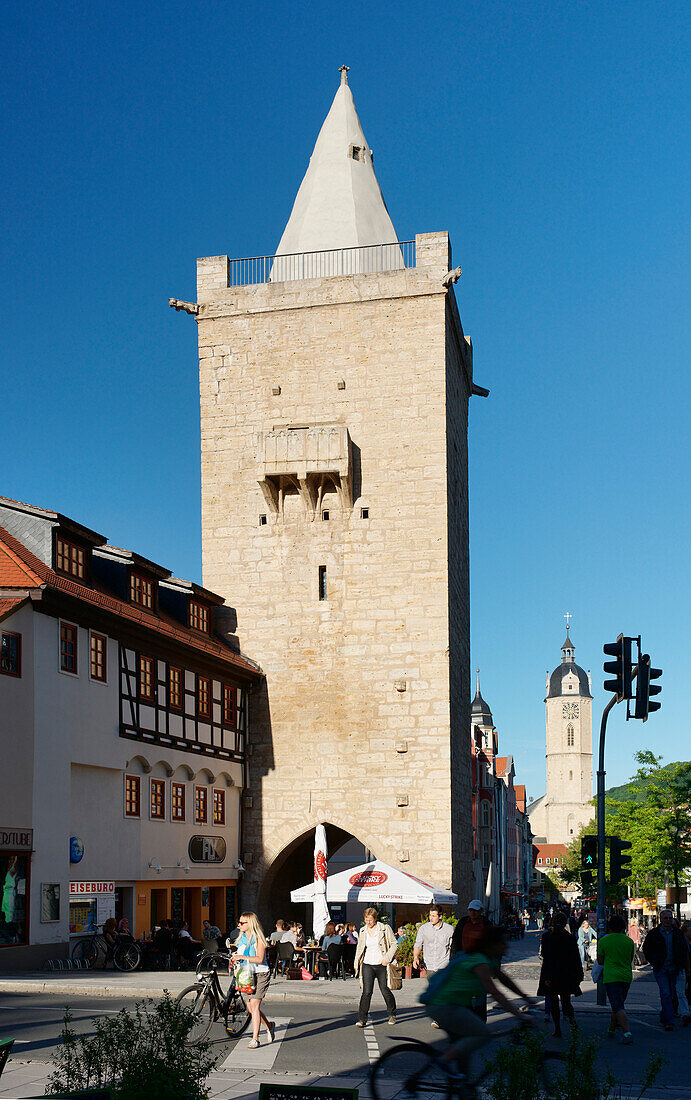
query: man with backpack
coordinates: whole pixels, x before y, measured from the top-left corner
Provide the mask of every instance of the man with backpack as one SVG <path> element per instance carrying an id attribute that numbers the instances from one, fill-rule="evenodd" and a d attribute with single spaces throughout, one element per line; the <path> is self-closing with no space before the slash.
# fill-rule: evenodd
<path id="1" fill-rule="evenodd" d="M 486 928 L 469 953 L 461 952 L 452 957 L 447 967 L 434 975 L 420 998 L 432 1020 L 449 1035 L 451 1042 L 442 1056 L 444 1061 L 452 1062 L 456 1060 L 462 1074 L 468 1074 L 470 1055 L 491 1039 L 491 1032 L 486 1023 L 471 1009 L 478 996 L 489 993 L 501 1007 L 524 1024 L 533 1022 L 521 1014 L 500 990 L 497 983 L 503 985 L 522 998 L 530 1008 L 535 1004 L 499 966 L 506 949 L 506 941 L 502 930 L 491 926 Z"/>

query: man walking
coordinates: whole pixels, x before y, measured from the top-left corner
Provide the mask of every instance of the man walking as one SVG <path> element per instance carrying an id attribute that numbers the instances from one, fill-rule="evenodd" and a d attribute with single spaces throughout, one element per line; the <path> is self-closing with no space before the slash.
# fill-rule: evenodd
<path id="1" fill-rule="evenodd" d="M 661 1019 L 665 1031 L 674 1031 L 674 995 L 678 971 L 686 970 L 686 947 L 682 933 L 674 924 L 672 909 L 663 909 L 660 915 L 660 925 L 648 932 L 643 945 L 643 954 L 652 967 L 659 988 L 661 1007 Z"/>
<path id="2" fill-rule="evenodd" d="M 419 927 L 414 945 L 413 958 L 413 966 L 417 969 L 422 954 L 428 978 L 448 964 L 451 953 L 451 944 L 454 930 L 452 925 L 443 922 L 442 914 L 439 908 L 433 905 L 429 908 L 428 920 Z M 437 1023 L 432 1020 L 432 1027 L 440 1027 Z"/>
<path id="3" fill-rule="evenodd" d="M 485 918 L 483 904 L 479 899 L 474 899 L 468 905 L 467 914 L 458 923 L 453 933 L 451 951 L 452 956 L 462 950 L 468 953 L 473 951 L 475 945 L 482 936 L 484 929 L 490 922 Z"/>

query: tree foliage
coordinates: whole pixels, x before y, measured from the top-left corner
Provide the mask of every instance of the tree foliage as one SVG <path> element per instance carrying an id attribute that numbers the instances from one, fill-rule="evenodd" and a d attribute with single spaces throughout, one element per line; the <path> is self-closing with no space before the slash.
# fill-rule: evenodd
<path id="1" fill-rule="evenodd" d="M 632 797 L 621 800 L 606 797 L 605 810 L 607 835 L 620 837 L 631 842 L 631 883 L 637 882 L 641 895 L 653 895 L 665 885 L 666 879 L 678 886 L 691 864 L 691 762 L 681 762 L 662 766 L 662 759 L 648 749 L 635 754 L 638 769 L 628 788 L 636 790 L 636 800 Z M 584 835 L 597 835 L 596 821 L 594 816 L 568 848 L 559 876 L 561 883 L 581 885 L 585 893 L 589 891 L 582 881 L 581 840 Z M 607 882 L 607 896 L 622 896 L 627 892 L 626 882 L 613 887 Z"/>

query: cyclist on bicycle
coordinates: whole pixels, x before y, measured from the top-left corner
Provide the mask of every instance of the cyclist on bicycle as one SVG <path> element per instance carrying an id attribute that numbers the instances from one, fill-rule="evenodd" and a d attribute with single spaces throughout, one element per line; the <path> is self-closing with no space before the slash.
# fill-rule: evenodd
<path id="1" fill-rule="evenodd" d="M 460 953 L 453 957 L 444 977 L 440 974 L 437 981 L 433 980 L 424 998 L 427 1013 L 450 1037 L 451 1043 L 442 1055 L 442 1060 L 449 1062 L 457 1061 L 460 1073 L 468 1075 L 470 1055 L 490 1040 L 491 1032 L 487 1025 L 471 1008 L 475 999 L 489 993 L 500 1006 L 523 1024 L 533 1024 L 506 997 L 497 986 L 497 981 L 521 997 L 527 1006 L 533 1008 L 536 1002 L 526 994 L 499 966 L 506 949 L 506 939 L 500 928 L 486 927 L 471 953 Z"/>

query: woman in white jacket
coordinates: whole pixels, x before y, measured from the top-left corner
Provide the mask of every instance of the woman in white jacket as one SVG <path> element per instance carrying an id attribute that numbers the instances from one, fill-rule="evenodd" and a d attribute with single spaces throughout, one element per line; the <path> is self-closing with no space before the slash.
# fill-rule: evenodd
<path id="1" fill-rule="evenodd" d="M 355 972 L 359 975 L 362 992 L 359 1007 L 357 1026 L 364 1027 L 367 1021 L 375 980 L 377 981 L 385 1002 L 389 1017 L 389 1024 L 396 1024 L 396 1003 L 388 984 L 389 966 L 397 951 L 397 941 L 390 927 L 379 922 L 376 908 L 367 908 L 364 912 L 365 925 L 360 931 L 355 956 Z"/>

